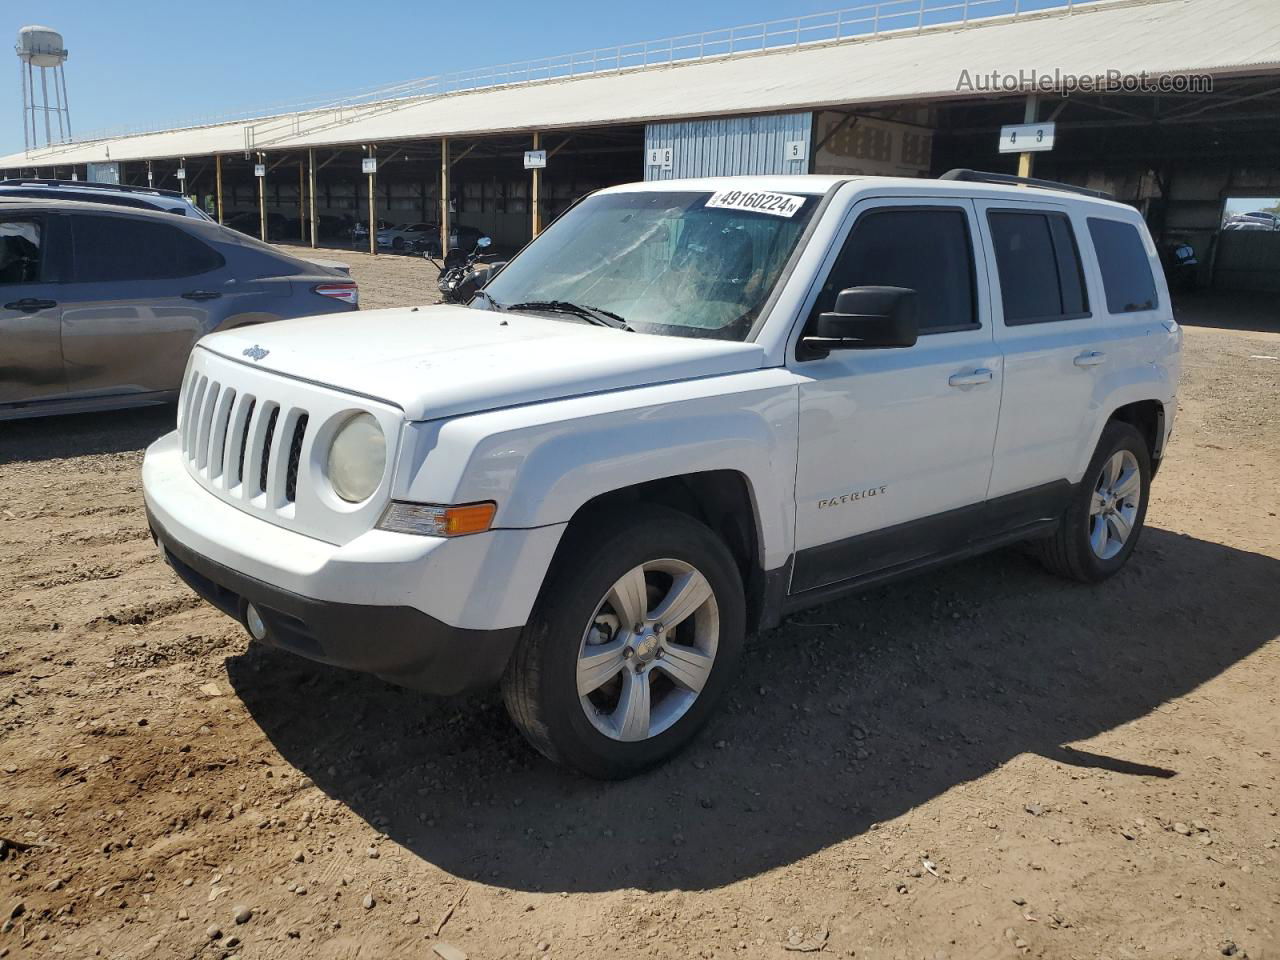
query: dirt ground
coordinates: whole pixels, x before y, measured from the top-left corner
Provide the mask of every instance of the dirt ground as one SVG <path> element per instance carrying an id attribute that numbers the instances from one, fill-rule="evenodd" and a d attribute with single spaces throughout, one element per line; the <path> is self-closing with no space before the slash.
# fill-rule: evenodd
<path id="1" fill-rule="evenodd" d="M 1156 483 L 1144 539 L 1126 571 L 1099 588 L 1063 583 L 1013 549 L 804 613 L 752 643 L 730 701 L 692 748 L 665 767 L 628 783 L 592 783 L 549 765 L 521 741 L 494 695 L 440 701 L 250 645 L 240 627 L 196 599 L 158 559 L 146 529 L 138 475 L 144 445 L 172 426 L 173 409 L 0 424 L 0 957 L 401 958 L 541 958 L 785 958 L 810 952 L 870 959 L 1280 957 L 1280 316 L 1272 302 L 1185 303 L 1185 371 L 1176 436 Z M 367 307 L 430 300 L 430 271 L 420 259 L 348 255 Z"/>

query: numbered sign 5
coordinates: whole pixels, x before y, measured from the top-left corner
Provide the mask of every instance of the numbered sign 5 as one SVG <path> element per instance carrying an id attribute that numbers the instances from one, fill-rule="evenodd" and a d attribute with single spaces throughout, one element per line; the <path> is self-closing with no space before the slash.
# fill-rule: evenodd
<path id="1" fill-rule="evenodd" d="M 1002 153 L 1017 153 L 1047 151 L 1054 149 L 1055 135 L 1055 123 L 1048 122 L 1037 124 L 1010 125 L 1001 127 L 999 150 Z"/>
<path id="2" fill-rule="evenodd" d="M 784 158 L 787 162 L 807 160 L 808 154 L 808 147 L 806 142 L 801 140 L 786 142 L 784 150 Z"/>

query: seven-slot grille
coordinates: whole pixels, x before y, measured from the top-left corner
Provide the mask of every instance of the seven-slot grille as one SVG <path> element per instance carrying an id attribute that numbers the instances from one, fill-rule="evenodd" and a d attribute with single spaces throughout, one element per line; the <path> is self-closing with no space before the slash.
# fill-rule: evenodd
<path id="1" fill-rule="evenodd" d="M 191 471 L 206 484 L 257 506 L 273 509 L 287 508 L 296 501 L 299 466 L 309 420 L 308 411 L 238 390 L 198 371 L 193 373 L 182 398 L 181 438 L 183 454 Z"/>

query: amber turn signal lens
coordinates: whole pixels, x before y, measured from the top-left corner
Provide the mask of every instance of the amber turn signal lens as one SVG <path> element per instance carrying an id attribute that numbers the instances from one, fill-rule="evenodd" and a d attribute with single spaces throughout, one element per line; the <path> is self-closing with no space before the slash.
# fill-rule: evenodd
<path id="1" fill-rule="evenodd" d="M 410 503 L 394 501 L 387 508 L 378 524 L 379 528 L 388 531 L 430 536 L 451 537 L 484 532 L 490 529 L 496 512 L 496 503 L 486 502 L 456 506 Z"/>

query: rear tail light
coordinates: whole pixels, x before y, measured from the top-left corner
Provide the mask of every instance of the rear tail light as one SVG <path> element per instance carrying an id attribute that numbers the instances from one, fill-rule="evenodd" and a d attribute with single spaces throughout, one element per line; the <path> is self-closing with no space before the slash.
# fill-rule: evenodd
<path id="1" fill-rule="evenodd" d="M 358 285 L 352 281 L 347 283 L 325 283 L 316 285 L 312 290 L 319 295 L 358 306 Z"/>

